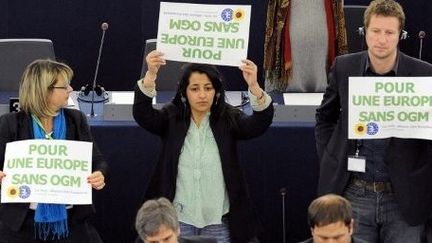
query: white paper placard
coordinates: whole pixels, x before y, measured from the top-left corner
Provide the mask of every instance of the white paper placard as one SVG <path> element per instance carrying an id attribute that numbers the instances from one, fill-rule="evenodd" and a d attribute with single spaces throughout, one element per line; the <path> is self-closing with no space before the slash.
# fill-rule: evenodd
<path id="1" fill-rule="evenodd" d="M 175 61 L 212 64 L 217 65 L 240 66 L 242 60 L 247 58 L 247 53 L 249 37 L 250 17 L 251 9 L 251 5 L 231 5 L 197 4 L 161 2 L 160 6 L 158 30 L 157 43 L 157 49 L 165 54 L 165 59 Z"/>
<path id="2" fill-rule="evenodd" d="M 349 77 L 348 112 L 348 139 L 371 139 L 395 137 L 403 138 L 432 139 L 432 77 Z"/>
<path id="3" fill-rule="evenodd" d="M 71 204 L 92 204 L 92 190 L 90 184 L 87 183 L 87 177 L 91 174 L 92 168 L 92 143 L 79 141 L 61 140 L 32 139 L 12 142 L 6 144 L 5 158 L 3 171 L 7 176 L 3 178 L 1 188 L 1 203 L 16 203 L 27 202 L 48 203 Z"/>

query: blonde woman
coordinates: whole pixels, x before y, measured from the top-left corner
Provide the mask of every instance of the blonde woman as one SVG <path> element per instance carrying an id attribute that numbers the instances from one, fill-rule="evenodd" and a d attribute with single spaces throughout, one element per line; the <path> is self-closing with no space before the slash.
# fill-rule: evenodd
<path id="1" fill-rule="evenodd" d="M 0 169 L 3 168 L 5 148 L 7 142 L 29 139 L 60 139 L 84 141 L 93 141 L 85 116 L 79 110 L 65 109 L 69 96 L 73 89 L 69 84 L 74 72 L 65 64 L 50 60 L 36 60 L 27 66 L 22 77 L 19 93 L 21 112 L 6 114 L 0 117 Z M 94 210 L 92 205 L 71 205 L 36 203 L 26 203 L 0 204 L 0 243 L 27 242 L 102 242 L 94 227 L 89 224 L 88 219 Z M 92 174 L 87 179 L 89 184 L 96 190 L 104 189 L 107 166 L 102 155 L 93 142 Z M 0 182 L 6 174 L 0 171 Z"/>

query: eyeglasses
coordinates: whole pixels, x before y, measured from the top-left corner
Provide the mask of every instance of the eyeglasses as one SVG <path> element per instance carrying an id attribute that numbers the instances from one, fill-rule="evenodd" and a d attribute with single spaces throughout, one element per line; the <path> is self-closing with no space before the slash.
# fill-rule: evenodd
<path id="1" fill-rule="evenodd" d="M 48 88 L 53 89 L 60 89 L 67 90 L 71 87 L 68 83 L 66 86 L 51 86 Z"/>

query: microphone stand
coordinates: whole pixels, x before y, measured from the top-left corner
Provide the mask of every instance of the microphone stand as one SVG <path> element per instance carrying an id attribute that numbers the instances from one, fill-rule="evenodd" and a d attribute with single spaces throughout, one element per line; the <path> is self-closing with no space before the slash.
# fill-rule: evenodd
<path id="1" fill-rule="evenodd" d="M 285 212 L 285 199 L 287 191 L 285 187 L 284 187 L 280 189 L 280 194 L 282 198 L 282 225 L 283 241 L 281 242 L 286 243 L 286 229 Z"/>
<path id="2" fill-rule="evenodd" d="M 421 61 L 422 57 L 422 54 L 423 40 L 424 39 L 426 34 L 425 31 L 420 31 L 418 35 L 420 43 L 419 44 L 419 58 Z"/>
<path id="3" fill-rule="evenodd" d="M 104 41 L 105 33 L 108 28 L 108 24 L 106 23 L 102 23 L 101 27 L 103 31 L 99 48 L 98 56 L 96 66 L 94 78 L 92 86 L 92 90 L 91 109 L 90 116 L 93 117 L 97 116 L 96 115 L 94 111 L 94 100 L 96 84 L 98 72 L 102 50 Z"/>

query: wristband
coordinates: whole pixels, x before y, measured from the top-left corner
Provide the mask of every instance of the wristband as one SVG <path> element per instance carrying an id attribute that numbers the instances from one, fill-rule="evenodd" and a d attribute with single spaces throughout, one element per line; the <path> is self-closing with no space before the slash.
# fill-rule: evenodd
<path id="1" fill-rule="evenodd" d="M 265 97 L 263 96 L 265 95 L 263 90 L 262 89 L 261 96 L 257 99 L 260 100 Z"/>

